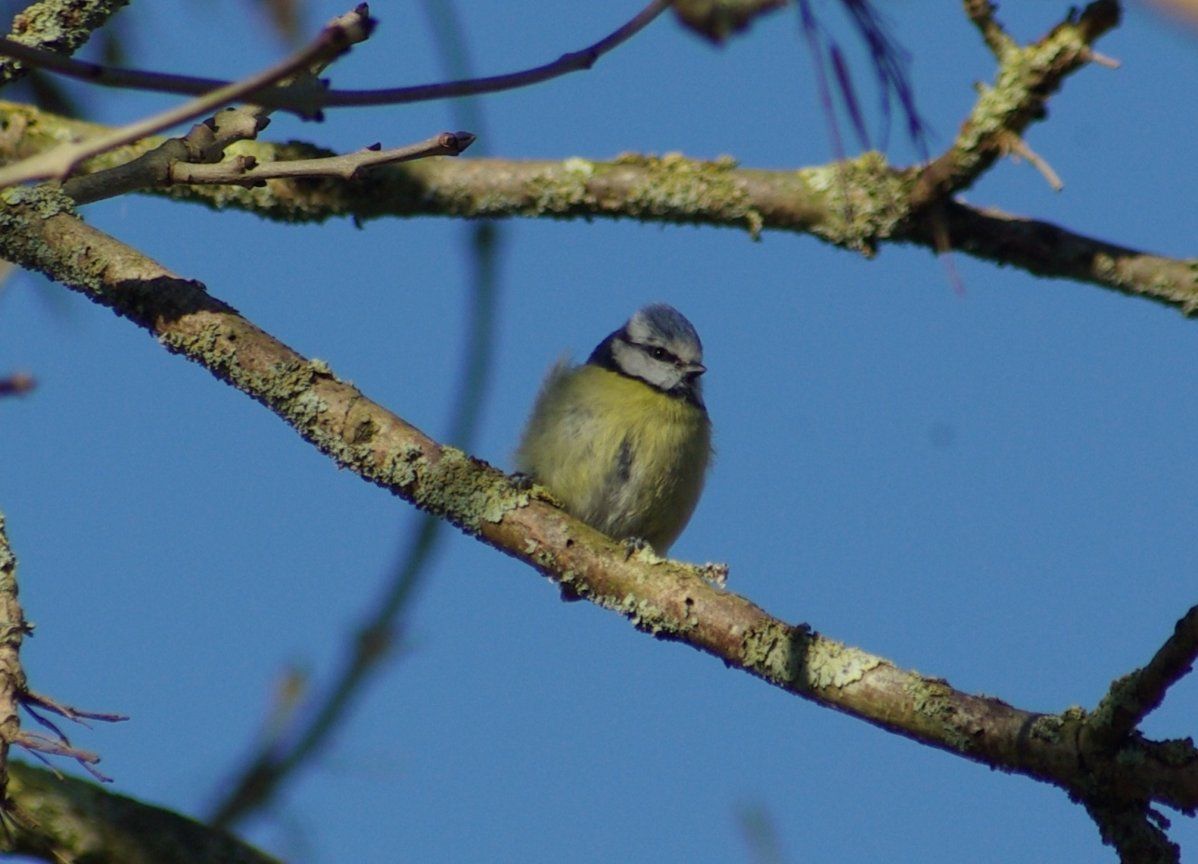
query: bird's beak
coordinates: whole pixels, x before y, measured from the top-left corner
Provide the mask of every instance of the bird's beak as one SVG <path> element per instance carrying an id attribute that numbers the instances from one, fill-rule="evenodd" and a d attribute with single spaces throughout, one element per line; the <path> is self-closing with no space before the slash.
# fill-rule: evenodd
<path id="1" fill-rule="evenodd" d="M 685 365 L 684 371 L 688 377 L 697 377 L 703 374 L 707 371 L 705 366 L 700 363 L 693 363 Z"/>

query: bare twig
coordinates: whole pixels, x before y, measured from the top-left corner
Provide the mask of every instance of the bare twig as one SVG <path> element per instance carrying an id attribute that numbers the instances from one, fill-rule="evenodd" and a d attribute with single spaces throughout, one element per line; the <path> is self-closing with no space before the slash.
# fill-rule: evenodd
<path id="1" fill-rule="evenodd" d="M 1059 176 L 1046 161 L 1028 146 L 1021 136 L 1013 132 L 1000 136 L 1000 145 L 1007 154 L 1011 155 L 1014 160 L 1016 157 L 1025 159 L 1042 175 L 1053 191 L 1061 191 L 1064 185 Z"/>
<path id="2" fill-rule="evenodd" d="M 95 767 L 101 760 L 99 755 L 93 752 L 74 747 L 58 736 L 52 737 L 22 730 L 12 742 L 50 765 L 43 757 L 50 756 L 71 759 L 100 782 L 111 782 L 111 778 L 103 774 Z"/>
<path id="3" fill-rule="evenodd" d="M 46 756 L 59 756 L 73 759 L 99 780 L 108 780 L 93 767 L 100 759 L 96 754 L 73 747 L 62 729 L 36 711 L 36 706 L 77 722 L 92 719 L 111 721 L 127 719 L 121 716 L 81 711 L 29 690 L 19 655 L 22 640 L 31 630 L 25 619 L 17 598 L 16 561 L 8 541 L 3 514 L 0 514 L 0 801 L 4 801 L 8 774 L 8 757 L 11 745 L 17 745 L 44 761 Z M 20 728 L 19 707 L 23 707 L 40 724 L 51 731 L 52 737 L 27 731 Z"/>
<path id="4" fill-rule="evenodd" d="M 236 82 L 221 86 L 201 96 L 168 110 L 85 141 L 61 145 L 18 163 L 0 169 L 0 187 L 35 180 L 65 177 L 83 160 L 205 114 L 229 102 L 253 95 L 284 78 L 295 74 L 317 61 L 339 56 L 373 27 L 366 4 L 361 4 L 356 10 L 330 22 L 310 44 L 283 61 L 263 71 Z"/>
<path id="5" fill-rule="evenodd" d="M 174 163 L 170 170 L 169 181 L 174 183 L 197 184 L 230 184 L 246 186 L 260 185 L 268 179 L 308 177 L 338 177 L 344 180 L 354 180 L 365 170 L 377 166 L 437 156 L 459 156 L 476 138 L 469 132 L 459 131 L 454 133 L 444 132 L 418 143 L 386 150 L 370 148 L 334 157 L 294 160 L 259 164 L 251 156 L 239 155 L 225 161 L 213 164 Z"/>
<path id="6" fill-rule="evenodd" d="M 177 164 L 207 164 L 220 162 L 227 147 L 237 141 L 252 139 L 269 124 L 273 109 L 255 104 L 245 104 L 223 110 L 195 125 L 183 136 L 168 139 L 133 159 L 105 170 L 74 177 L 63 185 L 64 192 L 80 204 L 88 203 L 156 185 L 170 185 L 172 172 Z M 364 7 L 360 6 L 339 19 L 348 42 L 354 44 L 365 40 L 371 33 Z M 331 55 L 317 56 L 304 68 L 281 80 L 286 83 L 301 79 L 309 82 L 337 58 Z M 236 160 L 239 164 L 248 165 L 244 156 Z"/>
<path id="7" fill-rule="evenodd" d="M 27 689 L 22 695 L 22 704 L 28 711 L 32 705 L 82 725 L 87 726 L 86 720 L 93 720 L 110 723 L 121 722 L 128 720 L 128 716 L 109 712 L 97 712 L 79 709 L 61 702 L 50 697 Z"/>
<path id="8" fill-rule="evenodd" d="M 363 90 L 316 89 L 292 85 L 260 88 L 253 96 L 256 103 L 275 109 L 291 111 L 306 117 L 315 116 L 321 109 L 393 105 L 496 92 L 528 86 L 574 72 L 590 69 L 598 59 L 635 35 L 669 7 L 671 0 L 652 0 L 642 11 L 607 36 L 580 50 L 566 53 L 554 61 L 513 73 L 417 86 Z M 118 69 L 69 59 L 0 38 L 0 55 L 8 54 L 30 64 L 93 83 L 120 88 L 193 95 L 236 86 L 225 80 L 166 74 L 148 71 Z"/>

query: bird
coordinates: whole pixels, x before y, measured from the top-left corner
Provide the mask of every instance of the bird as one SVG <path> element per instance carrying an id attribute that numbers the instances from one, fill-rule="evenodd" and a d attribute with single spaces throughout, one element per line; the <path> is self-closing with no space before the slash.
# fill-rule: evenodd
<path id="1" fill-rule="evenodd" d="M 688 523 L 698 503 L 712 455 L 712 427 L 702 395 L 701 377 L 704 373 L 702 342 L 695 328 L 683 314 L 668 304 L 657 303 L 644 306 L 598 344 L 585 363 L 576 365 L 564 358 L 551 367 L 536 399 L 516 454 L 517 470 L 548 489 L 572 515 L 614 539 L 640 546 L 648 544 L 656 554 L 664 556 Z"/>

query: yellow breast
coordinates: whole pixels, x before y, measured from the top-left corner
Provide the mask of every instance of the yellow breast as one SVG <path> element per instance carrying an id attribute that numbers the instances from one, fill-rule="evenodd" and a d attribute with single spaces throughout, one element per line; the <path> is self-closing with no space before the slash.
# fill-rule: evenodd
<path id="1" fill-rule="evenodd" d="M 615 539 L 635 537 L 648 541 L 658 553 L 664 554 L 686 525 L 699 499 L 711 453 L 710 423 L 705 411 L 690 402 L 664 394 L 647 384 L 594 365 L 572 367 L 560 365 L 550 372 L 539 396 L 517 454 L 517 466 L 550 489 L 572 514 Z"/>

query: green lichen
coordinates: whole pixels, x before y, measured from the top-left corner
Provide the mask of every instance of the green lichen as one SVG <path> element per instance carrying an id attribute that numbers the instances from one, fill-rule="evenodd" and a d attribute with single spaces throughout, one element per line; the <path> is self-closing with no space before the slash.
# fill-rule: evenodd
<path id="1" fill-rule="evenodd" d="M 742 638 L 741 650 L 744 667 L 761 675 L 768 680 L 791 687 L 797 686 L 801 680 L 800 671 L 805 667 L 808 651 L 814 642 L 807 630 L 790 626 L 777 621 L 769 621 L 761 626 L 748 630 Z"/>
<path id="2" fill-rule="evenodd" d="M 832 640 L 818 639 L 809 645 L 805 655 L 806 668 L 808 681 L 815 687 L 821 689 L 832 687 L 839 689 L 860 681 L 867 673 L 885 662 L 882 658 Z"/>
<path id="3" fill-rule="evenodd" d="M 1059 715 L 1042 715 L 1036 718 L 1030 725 L 1029 733 L 1032 738 L 1056 744 L 1062 741 L 1065 729 L 1075 727 L 1077 723 L 1084 722 L 1086 718 L 1086 711 L 1078 706 L 1071 706 Z"/>
<path id="4" fill-rule="evenodd" d="M 412 489 L 412 497 L 416 505 L 435 514 L 445 514 L 464 529 L 476 534 L 483 522 L 498 523 L 511 510 L 527 506 L 529 499 L 528 492 L 514 488 L 506 476 L 455 448 L 443 446 L 434 458 L 420 457 L 400 461 L 399 466 L 415 481 L 401 484 Z"/>
<path id="5" fill-rule="evenodd" d="M 636 628 L 659 638 L 670 638 L 679 636 L 694 628 L 695 622 L 690 617 L 680 620 L 661 606 L 645 598 L 639 597 L 632 593 L 628 593 L 618 598 L 606 597 L 594 598 L 603 606 L 618 612 L 628 618 Z M 563 579 L 563 585 L 570 586 L 574 580 L 567 581 Z"/>
<path id="6" fill-rule="evenodd" d="M 797 174 L 809 189 L 823 197 L 826 216 L 811 229 L 822 238 L 837 245 L 871 256 L 875 254 L 878 241 L 892 236 L 909 214 L 908 204 L 912 179 L 891 168 L 882 154 L 872 151 L 853 159 L 800 170 Z"/>
<path id="7" fill-rule="evenodd" d="M 962 752 L 969 751 L 973 743 L 971 737 L 961 724 L 961 720 L 957 710 L 954 691 L 944 680 L 912 676 L 904 685 L 904 691 L 911 698 L 913 710 L 924 717 L 940 730 L 939 738 L 950 746 Z"/>
<path id="8" fill-rule="evenodd" d="M 627 166 L 638 168 L 644 175 L 630 187 L 619 203 L 620 214 L 636 217 L 668 220 L 674 222 L 742 221 L 755 238 L 765 223 L 761 213 L 752 206 L 748 195 L 738 180 L 735 160 L 723 156 L 714 162 L 690 159 L 678 153 L 669 153 L 660 157 L 636 154 L 623 154 L 603 170 L 618 171 Z"/>
<path id="9" fill-rule="evenodd" d="M 75 215 L 74 201 L 51 186 L 43 185 L 41 186 L 14 186 L 0 189 L 0 203 L 10 207 L 19 207 L 27 213 L 41 219 L 47 219 L 60 214 Z"/>

